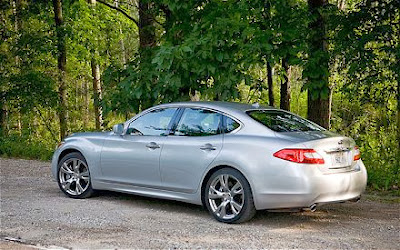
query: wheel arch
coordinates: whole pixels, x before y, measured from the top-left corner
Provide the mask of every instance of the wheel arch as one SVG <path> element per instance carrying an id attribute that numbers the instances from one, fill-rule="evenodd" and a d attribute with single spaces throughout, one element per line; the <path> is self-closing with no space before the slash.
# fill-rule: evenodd
<path id="1" fill-rule="evenodd" d="M 66 156 L 67 154 L 75 152 L 80 153 L 86 160 L 86 158 L 83 153 L 79 150 L 75 148 L 67 148 L 62 151 L 61 152 L 58 157 L 57 162 L 57 164 L 58 166 L 62 158 Z"/>
<path id="2" fill-rule="evenodd" d="M 201 184 L 200 196 L 202 204 L 205 208 L 205 198 L 204 194 L 206 186 L 207 183 L 212 174 L 213 174 L 217 171 L 224 168 L 230 168 L 235 170 L 242 174 L 249 184 L 250 188 L 250 190 L 254 196 L 252 185 L 251 183 L 245 174 L 239 169 L 233 166 L 226 164 L 222 164 L 220 165 L 214 166 L 213 168 L 209 169 L 205 176 L 204 177 Z"/>

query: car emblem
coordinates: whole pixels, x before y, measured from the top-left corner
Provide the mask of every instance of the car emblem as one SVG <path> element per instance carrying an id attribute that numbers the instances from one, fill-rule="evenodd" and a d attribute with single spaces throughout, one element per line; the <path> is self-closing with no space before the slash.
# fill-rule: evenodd
<path id="1" fill-rule="evenodd" d="M 341 140 L 337 143 L 340 145 L 344 144 L 343 143 L 343 140 Z"/>

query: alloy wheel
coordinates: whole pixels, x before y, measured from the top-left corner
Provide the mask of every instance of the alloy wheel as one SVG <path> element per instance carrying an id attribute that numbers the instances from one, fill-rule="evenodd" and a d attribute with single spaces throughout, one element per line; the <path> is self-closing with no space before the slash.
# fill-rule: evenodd
<path id="1" fill-rule="evenodd" d="M 70 158 L 61 165 L 59 169 L 59 180 L 61 188 L 67 193 L 73 196 L 78 196 L 85 192 L 89 188 L 90 184 L 90 177 L 89 170 L 87 164 L 83 161 L 77 158 Z"/>
<path id="2" fill-rule="evenodd" d="M 245 195 L 242 185 L 239 180 L 232 175 L 228 174 L 222 174 L 215 177 L 212 181 L 209 188 L 208 193 L 208 202 L 212 211 L 214 215 L 222 219 L 227 220 L 235 218 L 241 211 L 244 205 Z"/>

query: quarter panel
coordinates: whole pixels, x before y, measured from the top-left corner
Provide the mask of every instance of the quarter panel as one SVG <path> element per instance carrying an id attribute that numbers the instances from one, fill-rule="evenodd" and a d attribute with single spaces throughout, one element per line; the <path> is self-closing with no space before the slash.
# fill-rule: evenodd
<path id="1" fill-rule="evenodd" d="M 249 182 L 252 189 L 256 207 L 260 203 L 258 193 L 282 194 L 289 193 L 301 193 L 306 192 L 309 188 L 304 176 L 304 169 L 288 167 L 289 163 L 273 157 L 273 153 L 285 147 L 294 146 L 290 141 L 280 139 L 273 136 L 269 137 L 258 136 L 234 135 L 228 134 L 224 136 L 224 145 L 219 155 L 213 164 L 213 167 L 220 165 L 225 165 L 233 167 L 240 171 L 246 178 Z M 301 143 L 298 147 L 305 147 Z"/>
<path id="2" fill-rule="evenodd" d="M 290 141 L 275 137 L 250 136 L 242 135 L 231 135 L 229 134 L 225 136 L 223 149 L 213 164 L 213 167 L 220 165 L 227 165 L 235 168 L 242 172 L 249 182 L 252 189 L 255 205 L 257 209 L 289 208 L 298 207 L 307 207 L 315 203 L 332 202 L 351 199 L 357 197 L 364 191 L 366 183 L 366 174 L 365 169 L 361 161 L 358 162 L 359 168 L 351 172 L 327 174 L 323 172 L 318 164 L 303 164 L 295 163 L 274 157 L 273 153 L 283 148 L 304 148 L 307 146 L 301 143 L 294 144 Z"/>

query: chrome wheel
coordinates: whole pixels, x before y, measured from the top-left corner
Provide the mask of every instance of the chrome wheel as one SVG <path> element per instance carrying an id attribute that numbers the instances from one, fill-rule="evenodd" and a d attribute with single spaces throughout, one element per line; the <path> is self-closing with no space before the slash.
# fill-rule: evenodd
<path id="1" fill-rule="evenodd" d="M 60 186 L 64 191 L 70 195 L 74 196 L 78 196 L 85 192 L 89 188 L 90 184 L 90 178 L 89 171 L 88 167 L 86 163 L 80 159 L 76 158 L 69 158 L 60 166 L 59 171 L 59 180 Z"/>
<path id="2" fill-rule="evenodd" d="M 222 174 L 215 177 L 212 181 L 209 187 L 208 194 L 208 202 L 212 211 L 214 215 L 221 219 L 228 220 L 236 217 L 241 211 L 244 205 L 244 193 L 243 186 L 237 178 L 232 175 L 228 174 Z"/>

